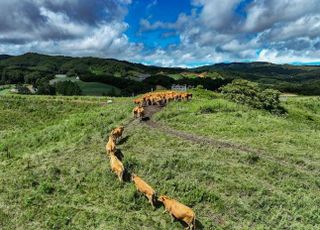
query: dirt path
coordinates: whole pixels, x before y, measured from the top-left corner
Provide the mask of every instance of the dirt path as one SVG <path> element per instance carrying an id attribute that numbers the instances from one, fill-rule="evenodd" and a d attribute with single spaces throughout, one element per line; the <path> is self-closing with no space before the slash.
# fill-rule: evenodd
<path id="1" fill-rule="evenodd" d="M 142 120 L 143 123 L 151 128 L 153 128 L 166 133 L 173 136 L 189 141 L 199 144 L 205 144 L 219 148 L 228 149 L 244 153 L 250 153 L 255 155 L 262 159 L 287 167 L 296 169 L 298 171 L 307 174 L 311 174 L 315 175 L 318 173 L 310 170 L 305 166 L 301 166 L 289 161 L 282 159 L 278 157 L 272 156 L 263 150 L 241 145 L 242 144 L 228 142 L 226 141 L 213 139 L 208 137 L 202 136 L 197 135 L 177 130 L 155 121 L 151 119 L 154 114 L 160 111 L 164 107 L 154 106 L 145 107 L 145 119 Z"/>
<path id="2" fill-rule="evenodd" d="M 145 117 L 147 117 L 143 120 L 145 124 L 152 128 L 154 128 L 175 136 L 176 136 L 189 141 L 201 144 L 203 143 L 222 148 L 226 148 L 240 151 L 245 152 L 253 153 L 258 155 L 263 154 L 263 150 L 249 148 L 245 146 L 238 144 L 228 142 L 214 139 L 185 132 L 177 130 L 159 123 L 152 120 L 151 119 L 154 114 L 158 112 L 162 109 L 162 107 L 156 106 L 147 106 L 149 107 L 145 107 Z"/>

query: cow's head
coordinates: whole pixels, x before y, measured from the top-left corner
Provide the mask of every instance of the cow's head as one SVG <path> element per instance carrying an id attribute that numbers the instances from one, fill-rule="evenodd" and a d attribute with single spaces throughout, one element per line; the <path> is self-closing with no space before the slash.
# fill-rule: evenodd
<path id="1" fill-rule="evenodd" d="M 135 181 L 134 180 L 136 176 L 133 172 L 131 175 L 131 181 Z"/>
<path id="2" fill-rule="evenodd" d="M 165 200 L 169 199 L 169 197 L 165 195 L 161 195 L 158 199 L 158 201 L 162 202 L 162 204 Z"/>

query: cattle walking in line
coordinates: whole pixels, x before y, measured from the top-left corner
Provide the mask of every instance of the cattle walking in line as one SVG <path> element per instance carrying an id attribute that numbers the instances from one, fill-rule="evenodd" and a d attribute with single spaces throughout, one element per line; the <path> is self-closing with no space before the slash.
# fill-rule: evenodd
<path id="1" fill-rule="evenodd" d="M 195 229 L 195 223 L 196 219 L 195 214 L 192 209 L 181 203 L 164 195 L 160 196 L 158 200 L 155 190 L 146 182 L 141 178 L 133 173 L 132 173 L 131 177 L 131 181 L 134 183 L 137 190 L 145 195 L 154 209 L 157 202 L 158 201 L 162 202 L 165 208 L 165 212 L 169 212 L 172 217 L 182 221 L 188 225 L 187 229 Z M 164 91 L 160 92 L 155 92 L 144 94 L 142 97 L 134 99 L 134 103 L 138 105 L 132 110 L 134 118 L 138 118 L 143 119 L 145 115 L 145 111 L 144 107 L 153 105 L 160 106 L 166 105 L 168 103 L 174 101 L 187 101 L 193 98 L 191 93 L 185 93 L 170 91 Z M 118 177 L 121 183 L 124 179 L 124 175 L 125 169 L 120 157 L 120 160 L 116 155 L 116 144 L 119 138 L 121 138 L 124 130 L 124 126 L 120 126 L 120 127 L 113 129 L 110 134 L 108 141 L 106 145 L 106 150 L 110 158 L 110 163 L 111 169 Z"/>
<path id="2" fill-rule="evenodd" d="M 192 99 L 192 94 L 190 93 L 185 93 L 170 91 L 158 91 L 160 92 L 155 92 L 147 93 L 140 97 L 133 100 L 134 103 L 141 107 L 146 106 L 155 105 L 162 106 L 166 104 L 171 101 L 175 101 L 188 100 Z"/>
<path id="3" fill-rule="evenodd" d="M 188 225 L 187 229 L 195 229 L 195 214 L 192 209 L 181 203 L 175 200 L 168 197 L 168 196 L 163 195 L 159 197 L 159 201 L 162 202 L 165 208 L 165 212 L 169 212 L 169 213 L 172 217 L 183 221 Z"/>
<path id="4" fill-rule="evenodd" d="M 156 193 L 154 189 L 142 179 L 138 176 L 134 174 L 132 174 L 131 179 L 134 183 L 136 187 L 137 190 L 145 195 L 148 199 L 151 205 L 155 208 L 156 200 Z"/>
<path id="5" fill-rule="evenodd" d="M 111 169 L 118 177 L 121 183 L 123 180 L 123 176 L 125 168 L 124 167 L 122 163 L 116 156 L 114 152 L 112 152 L 109 154 L 110 158 L 110 163 Z"/>

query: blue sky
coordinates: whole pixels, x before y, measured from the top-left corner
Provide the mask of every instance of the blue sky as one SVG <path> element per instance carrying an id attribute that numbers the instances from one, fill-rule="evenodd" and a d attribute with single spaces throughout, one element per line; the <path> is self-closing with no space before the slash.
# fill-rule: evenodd
<path id="1" fill-rule="evenodd" d="M 133 1 L 133 2 L 129 7 L 128 15 L 125 17 L 125 21 L 130 25 L 129 29 L 126 32 L 126 34 L 132 42 L 139 42 L 143 43 L 147 47 L 153 49 L 158 47 L 165 48 L 172 44 L 179 44 L 180 41 L 179 36 L 174 30 L 170 29 L 166 29 L 158 28 L 157 30 L 147 31 L 141 31 L 140 23 L 141 19 L 147 19 L 151 23 L 155 23 L 158 21 L 162 21 L 174 23 L 177 19 L 180 13 L 184 12 L 189 14 L 191 10 L 191 6 L 189 1 L 182 0 L 179 4 L 178 1 L 166 0 L 158 1 L 160 0 L 142 1 Z M 174 3 L 180 6 L 178 7 L 171 7 Z"/>
<path id="2" fill-rule="evenodd" d="M 277 63 L 320 63 L 320 7 L 319 0 L 188 0 L 61 0 L 57 1 L 45 0 L 0 0 L 0 53 L 4 53 L 17 55 L 27 52 L 34 52 L 74 56 L 91 56 L 113 58 L 154 65 L 191 67 L 222 62 L 232 62 L 265 61 Z"/>

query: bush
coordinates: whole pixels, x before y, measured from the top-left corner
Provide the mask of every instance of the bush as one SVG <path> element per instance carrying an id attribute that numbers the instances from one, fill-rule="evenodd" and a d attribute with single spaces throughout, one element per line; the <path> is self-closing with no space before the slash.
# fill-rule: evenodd
<path id="1" fill-rule="evenodd" d="M 261 109 L 276 113 L 283 113 L 285 112 L 284 108 L 280 104 L 280 92 L 276 90 L 270 89 L 266 89 L 264 90 L 259 87 L 257 83 L 256 83 L 241 79 L 236 79 L 229 84 L 220 88 L 221 92 L 225 95 L 227 99 L 229 99 L 237 103 L 244 104 L 248 105 L 254 108 Z"/>

